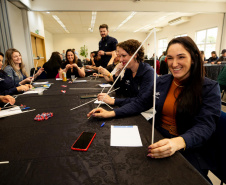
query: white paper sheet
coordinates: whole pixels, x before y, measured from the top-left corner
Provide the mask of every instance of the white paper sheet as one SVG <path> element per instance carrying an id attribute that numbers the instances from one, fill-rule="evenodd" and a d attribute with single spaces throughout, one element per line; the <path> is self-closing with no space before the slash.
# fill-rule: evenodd
<path id="1" fill-rule="evenodd" d="M 110 146 L 117 146 L 134 147 L 141 147 L 142 145 L 142 144 L 139 132 L 138 127 L 134 125 L 135 126 L 117 126 L 111 125 L 111 135 Z"/>
<path id="2" fill-rule="evenodd" d="M 98 103 L 105 104 L 105 102 L 100 103 L 102 102 L 97 100 L 93 103 L 96 104 L 100 104 Z M 114 97 L 110 97 L 113 98 L 114 100 Z"/>
<path id="3" fill-rule="evenodd" d="M 111 85 L 109 84 L 99 84 L 100 87 L 111 87 Z"/>
<path id="4" fill-rule="evenodd" d="M 56 78 L 56 80 L 62 80 L 62 78 Z"/>
<path id="5" fill-rule="evenodd" d="M 40 88 L 42 87 L 34 89 L 24 92 L 23 94 L 35 94 L 35 93 L 39 94 L 43 94 L 43 90 L 44 92 L 45 88 Z"/>
<path id="6" fill-rule="evenodd" d="M 45 82 L 34 82 L 33 85 L 44 85 L 50 83 L 47 81 Z"/>
<path id="7" fill-rule="evenodd" d="M 3 110 L 0 111 L 0 118 L 12 115 L 22 113 L 22 112 L 19 106 L 17 106 L 15 107 Z"/>
<path id="8" fill-rule="evenodd" d="M 153 108 L 150 109 L 146 111 L 141 113 L 142 116 L 147 120 L 151 119 L 152 117 L 153 119 Z"/>
<path id="9" fill-rule="evenodd" d="M 74 83 L 87 82 L 87 80 L 77 80 L 73 81 L 73 83 Z"/>

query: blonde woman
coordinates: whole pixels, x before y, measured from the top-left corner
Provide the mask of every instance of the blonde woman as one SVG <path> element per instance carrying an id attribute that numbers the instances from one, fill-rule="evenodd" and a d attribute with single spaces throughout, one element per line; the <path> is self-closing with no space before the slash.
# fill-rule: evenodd
<path id="1" fill-rule="evenodd" d="M 17 50 L 13 48 L 9 49 L 8 49 L 5 54 L 5 63 L 3 67 L 3 70 L 11 77 L 14 82 L 14 86 L 23 85 L 27 83 L 30 83 L 32 79 L 32 77 L 28 77 L 27 73 L 26 72 L 25 66 L 23 63 L 21 53 Z M 35 73 L 34 78 L 36 78 L 43 72 L 43 68 L 40 68 L 36 74 Z"/>
<path id="2" fill-rule="evenodd" d="M 28 91 L 32 86 L 29 84 L 21 85 L 17 85 L 19 86 L 14 85 L 14 82 L 11 77 L 9 77 L 7 73 L 2 70 L 2 67 L 3 63 L 2 63 L 4 56 L 4 54 L 0 52 L 0 95 L 10 95 L 20 93 L 18 92 Z"/>

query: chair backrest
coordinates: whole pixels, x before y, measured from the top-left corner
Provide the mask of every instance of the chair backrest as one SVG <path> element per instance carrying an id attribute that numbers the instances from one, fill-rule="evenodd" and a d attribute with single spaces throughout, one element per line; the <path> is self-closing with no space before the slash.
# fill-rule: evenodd
<path id="1" fill-rule="evenodd" d="M 148 60 L 144 60 L 144 62 L 150 64 L 148 65 L 154 66 L 154 59 L 152 58 Z"/>
<path id="2" fill-rule="evenodd" d="M 36 80 L 41 79 L 46 79 L 47 77 L 46 73 L 44 70 L 36 79 Z M 39 70 L 35 70 L 35 68 L 31 68 L 30 73 L 31 78 L 34 74 L 35 71 L 35 73 Z M 40 68 L 39 66 L 38 69 Z"/>
<path id="3" fill-rule="evenodd" d="M 222 111 L 221 110 L 221 115 L 217 125 L 214 142 L 215 147 L 212 148 L 215 148 L 216 146 L 216 157 L 217 167 L 216 171 L 213 171 L 213 172 L 219 179 L 225 183 L 226 183 L 226 113 Z"/>

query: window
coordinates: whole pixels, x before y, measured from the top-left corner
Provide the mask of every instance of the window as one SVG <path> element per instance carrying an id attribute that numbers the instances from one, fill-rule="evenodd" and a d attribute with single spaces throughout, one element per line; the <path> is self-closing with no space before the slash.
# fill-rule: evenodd
<path id="1" fill-rule="evenodd" d="M 167 44 L 167 39 L 160 39 L 162 40 L 158 40 L 158 57 L 161 56 L 163 51 L 166 51 L 167 46 L 168 42 Z"/>
<path id="2" fill-rule="evenodd" d="M 216 47 L 216 43 L 218 28 L 213 28 L 209 29 L 203 30 L 196 32 L 196 43 L 200 51 L 204 51 L 206 59 L 209 59 L 207 58 L 211 57 L 211 52 L 214 51 L 215 51 Z"/>
<path id="3" fill-rule="evenodd" d="M 186 34 L 179 34 L 181 35 L 176 35 L 175 38 L 179 37 L 183 37 L 188 35 Z"/>

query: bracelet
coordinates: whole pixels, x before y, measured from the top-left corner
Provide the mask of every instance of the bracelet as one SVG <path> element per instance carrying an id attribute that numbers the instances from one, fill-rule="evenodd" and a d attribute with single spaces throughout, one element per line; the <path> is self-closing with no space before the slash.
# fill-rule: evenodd
<path id="1" fill-rule="evenodd" d="M 108 75 L 108 78 L 110 78 L 112 74 L 110 72 Z"/>

